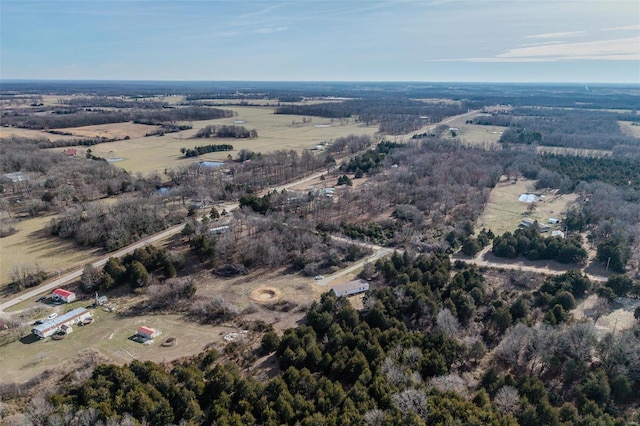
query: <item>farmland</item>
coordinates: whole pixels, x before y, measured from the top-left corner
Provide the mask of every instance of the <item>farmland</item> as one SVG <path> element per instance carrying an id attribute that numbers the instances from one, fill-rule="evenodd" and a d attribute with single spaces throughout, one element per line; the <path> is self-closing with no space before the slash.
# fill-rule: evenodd
<path id="1" fill-rule="evenodd" d="M 204 160 L 226 160 L 228 155 L 234 157 L 242 148 L 263 153 L 278 150 L 291 150 L 300 151 L 311 148 L 322 141 L 330 141 L 338 137 L 354 134 L 365 134 L 372 135 L 377 132 L 377 126 L 364 126 L 355 122 L 351 119 L 335 120 L 316 118 L 304 124 L 301 116 L 275 115 L 271 108 L 233 106 L 229 108 L 238 115 L 232 118 L 189 122 L 184 124 L 192 124 L 193 129 L 157 136 L 139 138 L 95 145 L 91 147 L 93 154 L 105 158 L 123 158 L 116 165 L 132 172 L 150 173 L 187 165 Z M 234 150 L 203 155 L 196 160 L 192 158 L 184 158 L 180 152 L 180 147 L 190 148 L 211 143 L 212 139 L 191 139 L 200 130 L 208 125 L 233 124 L 238 120 L 245 121 L 241 125 L 249 129 L 258 129 L 258 139 L 238 139 L 216 138 L 215 143 L 233 144 Z"/>

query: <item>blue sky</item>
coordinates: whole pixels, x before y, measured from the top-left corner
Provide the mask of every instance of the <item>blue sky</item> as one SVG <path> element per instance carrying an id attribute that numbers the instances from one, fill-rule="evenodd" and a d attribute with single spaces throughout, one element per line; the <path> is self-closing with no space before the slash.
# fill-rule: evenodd
<path id="1" fill-rule="evenodd" d="M 4 79 L 118 79 L 141 80 L 396 81 L 587 82 L 617 82 L 640 83 L 640 2 L 636 0 L 547 0 L 401 1 L 354 0 L 278 1 L 235 0 L 189 1 L 159 0 L 134 1 L 66 0 L 0 0 L 0 77 Z"/>

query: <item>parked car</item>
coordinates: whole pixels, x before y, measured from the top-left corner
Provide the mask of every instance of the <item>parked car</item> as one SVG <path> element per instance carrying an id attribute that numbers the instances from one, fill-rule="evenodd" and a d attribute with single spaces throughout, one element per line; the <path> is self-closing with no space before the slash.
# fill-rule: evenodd
<path id="1" fill-rule="evenodd" d="M 318 275 L 314 277 L 314 279 L 319 281 L 320 280 L 324 279 L 324 276 L 322 275 Z"/>
<path id="2" fill-rule="evenodd" d="M 46 296 L 43 296 L 39 298 L 35 301 L 39 303 L 40 302 L 44 302 L 46 300 Z"/>
<path id="3" fill-rule="evenodd" d="M 55 313 L 50 314 L 48 317 L 48 319 L 53 319 L 57 317 L 58 315 L 58 314 L 54 312 Z"/>
<path id="4" fill-rule="evenodd" d="M 32 324 L 35 325 L 39 325 L 43 323 L 43 320 L 37 320 Z"/>

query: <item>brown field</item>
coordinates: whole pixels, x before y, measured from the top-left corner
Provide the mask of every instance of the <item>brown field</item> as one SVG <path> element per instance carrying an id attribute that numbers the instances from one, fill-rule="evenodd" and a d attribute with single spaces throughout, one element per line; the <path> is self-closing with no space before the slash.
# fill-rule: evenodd
<path id="1" fill-rule="evenodd" d="M 122 364 L 136 359 L 163 362 L 199 353 L 209 344 L 219 348 L 224 345 L 223 337 L 232 332 L 240 333 L 240 339 L 252 339 L 252 332 L 243 333 L 239 323 L 231 322 L 217 326 L 201 325 L 179 314 L 124 316 L 98 309 L 94 311 L 95 322 L 85 327 L 74 327 L 74 332 L 60 341 L 48 339 L 35 341 L 31 343 L 15 342 L 3 347 L 0 357 L 0 368 L 3 372 L 1 382 L 25 381 L 47 369 L 60 366 L 64 368 L 84 353 L 96 352 L 107 358 L 107 362 Z M 282 271 L 257 273 L 230 279 L 220 279 L 206 272 L 195 276 L 198 286 L 197 296 L 223 296 L 225 300 L 243 309 L 250 307 L 252 312 L 241 316 L 244 321 L 263 321 L 274 325 L 277 330 L 295 326 L 304 314 L 300 307 L 306 307 L 323 292 L 329 290 L 315 284 L 313 280 L 297 274 L 284 276 Z M 289 302 L 295 307 L 288 312 L 279 311 L 272 308 L 272 303 L 255 303 L 250 299 L 256 290 L 269 286 L 280 296 L 279 300 Z M 162 334 L 149 346 L 128 340 L 142 324 L 161 330 Z M 39 315 L 44 315 L 55 309 L 61 313 L 73 308 L 90 304 L 86 301 L 55 307 L 48 307 Z M 169 337 L 177 337 L 177 345 L 163 348 L 160 344 Z M 116 298 L 111 301 L 118 311 L 120 302 L 127 303 L 131 296 L 120 299 Z"/>
<path id="2" fill-rule="evenodd" d="M 487 228 L 491 230 L 497 235 L 508 231 L 512 232 L 516 229 L 523 218 L 529 217 L 545 225 L 549 217 L 562 218 L 562 214 L 567 210 L 568 206 L 576 200 L 576 194 L 555 195 L 550 191 L 534 191 L 535 181 L 520 179 L 514 184 L 510 181 L 501 182 L 492 190 L 487 206 L 477 222 L 477 229 Z M 519 202 L 518 197 L 523 193 L 533 193 L 545 195 L 545 199 L 537 202 L 535 211 L 531 214 L 527 213 L 528 204 Z"/>
<path id="3" fill-rule="evenodd" d="M 636 125 L 632 125 L 632 121 L 618 121 L 618 123 L 623 133 L 636 138 L 640 138 L 640 126 Z"/>
<path id="4" fill-rule="evenodd" d="M 52 141 L 65 140 L 79 140 L 80 138 L 72 136 L 66 135 L 58 135 L 49 133 L 39 130 L 28 129 L 9 127 L 0 127 L 0 139 L 12 137 L 26 138 L 31 139 L 40 139 Z"/>
<path id="5" fill-rule="evenodd" d="M 321 141 L 329 141 L 339 137 L 354 134 L 367 134 L 372 135 L 377 132 L 377 126 L 365 126 L 355 123 L 351 120 L 336 120 L 313 118 L 311 123 L 302 123 L 303 116 L 275 115 L 271 108 L 249 107 L 233 107 L 229 108 L 237 113 L 236 117 L 224 119 L 191 122 L 193 129 L 181 132 L 95 145 L 91 147 L 94 154 L 105 158 L 122 158 L 124 160 L 113 164 L 132 172 L 148 173 L 190 164 L 206 160 L 225 160 L 229 154 L 233 157 L 242 149 L 248 149 L 257 152 L 267 152 L 284 149 L 300 151 L 311 148 Z M 229 139 L 225 138 L 197 139 L 190 139 L 199 129 L 212 124 L 222 124 L 233 125 L 235 120 L 244 120 L 245 124 L 238 124 L 250 129 L 257 129 L 259 137 L 255 139 Z M 196 158 L 184 158 L 180 152 L 181 147 L 192 148 L 196 146 L 227 143 L 234 146 L 234 150 L 207 154 Z M 331 127 L 314 127 L 319 124 L 325 124 Z"/>
<path id="6" fill-rule="evenodd" d="M 463 117 L 455 120 L 447 125 L 451 128 L 458 128 L 457 136 L 454 138 L 448 130 L 443 136 L 446 139 L 453 139 L 457 139 L 466 144 L 471 145 L 483 146 L 489 148 L 501 145 L 498 143 L 503 131 L 507 128 L 499 126 L 489 126 L 470 124 L 465 124 L 465 121 L 473 118 L 470 117 Z"/>
<path id="7" fill-rule="evenodd" d="M 55 274 L 57 270 L 65 270 L 75 265 L 82 265 L 86 263 L 86 259 L 94 256 L 100 251 L 93 249 L 84 249 L 79 247 L 73 242 L 48 235 L 45 228 L 55 216 L 45 216 L 17 221 L 14 226 L 19 231 L 14 234 L 0 239 L 0 288 L 9 283 L 13 268 L 23 266 L 33 266 L 35 261 L 45 271 Z"/>
<path id="8" fill-rule="evenodd" d="M 143 137 L 148 133 L 159 128 L 159 126 L 131 123 L 133 122 L 126 122 L 124 123 L 112 123 L 108 124 L 85 126 L 72 128 L 58 129 L 61 131 L 67 132 L 79 137 L 84 137 L 88 138 L 101 137 L 117 139 L 122 139 L 127 136 L 131 138 L 139 138 Z"/>

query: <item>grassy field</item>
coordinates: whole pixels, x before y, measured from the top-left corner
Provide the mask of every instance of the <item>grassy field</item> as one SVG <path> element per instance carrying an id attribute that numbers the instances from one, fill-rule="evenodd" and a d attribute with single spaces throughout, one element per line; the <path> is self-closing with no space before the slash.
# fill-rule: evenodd
<path id="1" fill-rule="evenodd" d="M 618 121 L 618 123 L 623 133 L 632 136 L 636 138 L 640 138 L 640 126 L 636 125 L 632 125 L 632 122 L 628 121 Z"/>
<path id="2" fill-rule="evenodd" d="M 83 265 L 86 259 L 97 254 L 98 250 L 81 248 L 71 241 L 61 239 L 49 235 L 46 231 L 47 226 L 54 216 L 45 216 L 17 221 L 14 226 L 19 232 L 7 237 L 0 238 L 0 286 L 6 285 L 10 280 L 10 276 L 14 267 L 23 265 L 33 266 L 35 261 L 43 270 L 55 273 L 57 269 L 64 270 L 74 265 Z"/>
<path id="3" fill-rule="evenodd" d="M 453 137 L 449 131 L 442 136 L 447 139 L 457 139 L 466 144 L 478 146 L 483 146 L 489 148 L 493 146 L 499 146 L 498 141 L 506 127 L 498 126 L 488 126 L 472 124 L 465 124 L 466 120 L 473 119 L 470 117 L 464 117 L 456 119 L 447 125 L 451 128 L 457 128 L 456 137 Z"/>
<path id="4" fill-rule="evenodd" d="M 545 225 L 550 217 L 560 218 L 567 208 L 576 198 L 575 194 L 554 195 L 553 193 L 541 191 L 535 191 L 534 187 L 535 181 L 520 179 L 514 185 L 511 181 L 499 183 L 491 192 L 488 204 L 477 222 L 477 229 L 485 228 L 491 230 L 496 234 L 501 234 L 507 231 L 513 232 L 524 217 L 530 217 Z M 524 193 L 533 193 L 545 195 L 545 199 L 537 202 L 535 212 L 527 213 L 528 204 L 519 202 L 518 197 Z"/>
<path id="5" fill-rule="evenodd" d="M 12 137 L 26 138 L 31 139 L 42 139 L 51 141 L 66 140 L 77 140 L 82 139 L 77 137 L 66 135 L 58 135 L 49 133 L 39 130 L 28 129 L 18 128 L 12 128 L 0 127 L 0 139 Z"/>
<path id="6" fill-rule="evenodd" d="M 312 147 L 321 141 L 329 141 L 339 137 L 354 134 L 367 134 L 372 135 L 377 132 L 377 126 L 363 126 L 350 120 L 346 121 L 315 118 L 309 123 L 302 123 L 303 117 L 290 115 L 274 115 L 272 108 L 248 107 L 234 107 L 228 108 L 238 113 L 235 117 L 223 119 L 189 122 L 194 128 L 186 131 L 159 136 L 147 137 L 95 145 L 91 147 L 94 155 L 106 158 L 122 158 L 123 160 L 113 164 L 132 172 L 148 173 L 181 166 L 205 160 L 225 160 L 229 154 L 233 157 L 242 149 L 248 149 L 257 152 L 268 152 L 283 149 L 301 151 Z M 233 125 L 236 120 L 246 121 L 241 125 L 249 129 L 257 129 L 259 137 L 255 139 L 230 139 L 224 138 L 202 139 L 190 139 L 200 129 L 213 124 L 218 125 L 222 124 Z M 192 148 L 196 146 L 227 143 L 234 146 L 234 150 L 230 151 L 206 154 L 197 158 L 184 158 L 180 152 L 181 147 Z M 314 127 L 317 125 L 329 125 L 329 127 Z"/>

